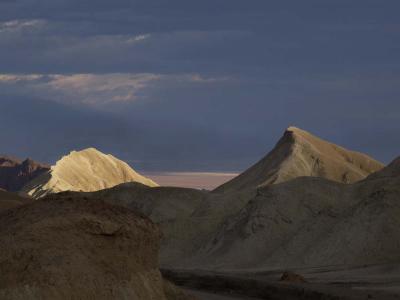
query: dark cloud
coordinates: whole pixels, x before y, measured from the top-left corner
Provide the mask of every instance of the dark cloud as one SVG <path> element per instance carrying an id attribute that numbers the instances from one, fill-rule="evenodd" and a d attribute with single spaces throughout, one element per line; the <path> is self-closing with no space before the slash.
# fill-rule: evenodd
<path id="1" fill-rule="evenodd" d="M 141 168 L 165 170 L 241 170 L 269 150 L 287 126 L 296 125 L 351 148 L 367 152 L 387 162 L 400 153 L 400 141 L 395 134 L 400 120 L 400 57 L 399 2 L 370 0 L 295 1 L 235 0 L 194 1 L 62 0 L 0 0 L 0 63 L 1 67 L 0 84 L 2 110 L 0 114 L 1 138 L 8 141 L 0 151 L 50 160 L 71 149 L 92 145 L 110 151 L 138 164 Z"/>

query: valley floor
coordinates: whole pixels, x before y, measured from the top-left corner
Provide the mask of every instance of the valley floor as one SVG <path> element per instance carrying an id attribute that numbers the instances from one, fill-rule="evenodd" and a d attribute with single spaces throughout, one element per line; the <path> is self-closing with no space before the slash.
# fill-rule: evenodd
<path id="1" fill-rule="evenodd" d="M 194 296 L 199 300 L 257 300 L 261 298 L 251 298 L 244 296 L 232 295 L 228 295 L 215 293 L 207 292 L 196 290 L 184 289 L 184 290 L 187 295 Z"/>
<path id="2" fill-rule="evenodd" d="M 226 272 L 228 273 L 193 270 L 164 270 L 163 275 L 172 281 L 185 288 L 188 293 L 195 296 L 200 300 L 240 300 L 263 299 L 287 300 L 304 299 L 317 299 L 360 300 L 369 299 L 400 300 L 400 265 L 394 264 L 380 265 L 345 268 L 336 266 L 303 270 L 294 270 L 306 277 L 307 283 L 283 283 L 278 280 L 283 271 Z"/>

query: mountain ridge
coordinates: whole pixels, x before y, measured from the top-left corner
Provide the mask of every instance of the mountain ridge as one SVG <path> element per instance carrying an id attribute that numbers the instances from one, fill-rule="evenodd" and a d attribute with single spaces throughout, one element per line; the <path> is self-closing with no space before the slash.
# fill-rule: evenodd
<path id="1" fill-rule="evenodd" d="M 346 183 L 354 183 L 383 168 L 383 164 L 363 153 L 349 150 L 343 147 L 334 144 L 317 137 L 308 132 L 293 126 L 289 126 L 286 130 L 281 138 L 270 152 L 255 164 L 235 178 L 220 186 L 213 191 L 217 192 L 236 191 L 241 189 L 262 187 L 271 184 L 281 183 L 298 177 L 307 176 L 323 177 L 334 181 Z"/>

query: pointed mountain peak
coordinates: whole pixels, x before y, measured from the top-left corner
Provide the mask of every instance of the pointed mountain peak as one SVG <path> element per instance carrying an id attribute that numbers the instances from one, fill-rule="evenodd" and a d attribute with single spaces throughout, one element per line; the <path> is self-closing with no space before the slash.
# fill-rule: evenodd
<path id="1" fill-rule="evenodd" d="M 314 143 L 327 142 L 305 130 L 294 126 L 290 126 L 284 131 L 283 135 L 279 141 L 278 140 L 278 145 L 281 143 L 305 143 L 307 142 L 312 144 Z"/>
<path id="2" fill-rule="evenodd" d="M 216 189 L 216 191 L 234 191 L 251 188 L 255 188 L 287 181 L 298 177 L 307 176 L 322 177 L 333 181 L 345 183 L 352 183 L 363 179 L 372 173 L 377 171 L 383 168 L 383 164 L 364 154 L 348 150 L 342 147 L 326 141 L 317 137 L 306 131 L 290 125 L 285 131 L 282 137 L 278 142 L 272 151 L 256 164 L 237 177 Z"/>
<path id="3" fill-rule="evenodd" d="M 75 153 L 80 154 L 86 154 L 90 153 L 103 154 L 102 152 L 93 147 L 88 147 L 90 148 L 86 148 L 81 150 L 74 150 L 69 153 L 71 154 Z"/>
<path id="4" fill-rule="evenodd" d="M 71 151 L 68 155 L 64 156 L 52 166 L 50 172 L 34 180 L 24 187 L 24 192 L 36 198 L 38 198 L 51 193 L 55 193 L 65 191 L 78 191 L 91 192 L 112 187 L 122 183 L 131 182 L 138 182 L 151 187 L 158 185 L 150 179 L 139 174 L 135 171 L 126 163 L 109 154 L 105 154 L 94 148 L 88 148 L 80 151 Z"/>
<path id="5" fill-rule="evenodd" d="M 326 141 L 307 131 L 303 129 L 293 126 L 291 126 L 286 129 L 284 135 L 289 135 L 293 137 L 295 141 L 300 142 L 298 141 L 304 140 L 308 141 L 310 143 L 316 143 L 325 142 L 331 144 L 330 142 Z"/>
<path id="6" fill-rule="evenodd" d="M 96 155 L 107 155 L 105 154 L 93 147 L 89 147 L 81 150 L 71 150 L 69 154 L 64 156 L 65 157 L 85 156 Z"/>
<path id="7" fill-rule="evenodd" d="M 285 133 L 290 133 L 294 135 L 301 136 L 314 136 L 314 135 L 307 131 L 298 127 L 294 126 L 290 126 L 286 129 Z"/>
<path id="8" fill-rule="evenodd" d="M 286 130 L 287 132 L 300 133 L 305 132 L 305 131 L 297 127 L 293 126 L 289 126 Z"/>

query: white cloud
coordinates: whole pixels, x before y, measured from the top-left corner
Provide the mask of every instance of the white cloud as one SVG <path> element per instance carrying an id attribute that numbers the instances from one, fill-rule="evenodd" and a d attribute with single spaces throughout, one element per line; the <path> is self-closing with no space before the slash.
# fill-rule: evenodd
<path id="1" fill-rule="evenodd" d="M 116 102 L 131 102 L 146 97 L 146 90 L 152 87 L 175 85 L 179 83 L 209 84 L 227 80 L 229 79 L 225 77 L 218 78 L 216 77 L 204 77 L 199 74 L 193 74 L 169 75 L 146 73 L 120 73 L 92 74 L 72 74 L 68 75 L 62 74 L 0 74 L 0 87 L 20 92 L 22 91 L 32 95 L 65 103 L 74 104 L 84 104 L 94 106 L 99 106 Z"/>
<path id="2" fill-rule="evenodd" d="M 34 88 L 42 90 L 46 90 L 55 97 L 60 97 L 70 102 L 80 102 L 91 105 L 100 104 L 106 104 L 112 102 L 122 102 L 133 101 L 137 99 L 137 93 L 147 87 L 151 82 L 159 79 L 161 75 L 144 73 L 142 74 L 128 74 L 113 73 L 109 74 L 84 74 L 62 75 L 50 75 L 48 81 L 39 84 Z"/>
<path id="3" fill-rule="evenodd" d="M 23 81 L 34 81 L 43 78 L 43 75 L 35 74 L 22 75 L 20 74 L 0 74 L 0 84 L 1 82 L 6 83 L 13 83 Z"/>
<path id="4" fill-rule="evenodd" d="M 204 77 L 199 74 L 191 74 L 189 78 L 192 82 L 207 83 L 213 83 L 218 82 L 227 81 L 231 79 L 230 77 Z"/>
<path id="5" fill-rule="evenodd" d="M 43 74 L 0 74 L 0 84 L 9 86 L 13 85 L 17 88 L 32 92 L 38 96 L 42 96 L 63 102 L 93 104 L 104 104 L 115 101 L 119 102 L 126 101 L 134 101 L 138 92 L 146 87 L 151 82 L 159 79 L 162 75 L 144 73 L 140 74 L 132 74 L 112 73 L 110 74 L 74 74 L 70 75 L 52 74 L 47 75 Z"/>
<path id="6" fill-rule="evenodd" d="M 0 33 L 3 32 L 14 32 L 19 31 L 25 29 L 33 28 L 37 28 L 42 26 L 45 25 L 46 21 L 39 19 L 33 19 L 29 20 L 13 20 L 5 22 L 1 22 L 0 25 Z"/>
<path id="7" fill-rule="evenodd" d="M 132 44 L 143 41 L 150 38 L 152 36 L 149 34 L 141 34 L 143 35 L 131 36 L 133 37 L 128 37 L 126 40 L 127 43 Z"/>

